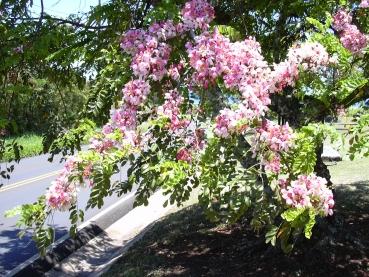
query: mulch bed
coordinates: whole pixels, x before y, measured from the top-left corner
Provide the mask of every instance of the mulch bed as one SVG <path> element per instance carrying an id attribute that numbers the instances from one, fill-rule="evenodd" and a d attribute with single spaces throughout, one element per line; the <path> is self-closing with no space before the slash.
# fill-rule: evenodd
<path id="1" fill-rule="evenodd" d="M 253 232 L 248 225 L 240 223 L 229 226 L 217 225 L 206 220 L 203 216 L 200 208 L 196 205 L 169 216 L 158 223 L 131 249 L 116 263 L 106 275 L 111 276 L 343 276 L 369 276 L 369 183 L 358 183 L 347 186 L 343 185 L 336 190 L 336 208 L 334 217 L 320 222 L 313 230 L 313 236 L 311 240 L 302 239 L 297 241 L 291 254 L 286 255 L 278 248 L 265 244 L 264 234 L 258 235 Z"/>

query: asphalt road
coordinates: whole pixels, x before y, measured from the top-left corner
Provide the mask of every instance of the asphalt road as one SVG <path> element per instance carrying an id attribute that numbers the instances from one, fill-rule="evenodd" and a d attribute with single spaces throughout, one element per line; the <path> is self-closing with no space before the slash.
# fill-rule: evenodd
<path id="1" fill-rule="evenodd" d="M 21 239 L 16 236 L 19 230 L 15 225 L 18 217 L 10 218 L 4 218 L 4 212 L 18 205 L 34 202 L 40 195 L 44 194 L 47 188 L 63 166 L 59 161 L 61 157 L 55 157 L 53 164 L 47 161 L 47 155 L 43 155 L 35 157 L 22 159 L 20 163 L 15 165 L 15 170 L 12 174 L 10 180 L 6 182 L 0 190 L 0 276 L 4 275 L 9 271 L 36 254 L 37 250 L 31 238 L 31 234 L 28 234 Z M 68 213 L 56 212 L 53 218 L 49 223 L 55 227 L 56 235 L 57 239 L 68 233 L 69 226 L 70 226 Z M 96 209 L 90 209 L 85 212 L 85 220 L 88 220 L 117 201 L 117 197 L 113 196 L 106 199 L 104 207 L 100 210 Z M 85 188 L 80 190 L 78 197 L 78 206 L 85 207 L 89 194 L 89 189 Z M 114 179 L 123 179 L 127 177 L 125 167 L 118 176 L 114 176 Z M 1 163 L 1 168 L 5 165 Z"/>

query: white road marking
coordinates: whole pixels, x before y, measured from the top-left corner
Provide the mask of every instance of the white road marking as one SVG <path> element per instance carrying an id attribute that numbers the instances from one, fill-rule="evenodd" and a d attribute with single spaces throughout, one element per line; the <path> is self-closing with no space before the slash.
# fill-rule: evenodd
<path id="1" fill-rule="evenodd" d="M 62 170 L 58 170 L 56 171 L 50 172 L 39 176 L 28 179 L 21 181 L 9 185 L 3 186 L 1 189 L 0 187 L 0 192 L 4 192 L 15 188 L 38 181 L 54 176 L 58 175 L 61 171 Z"/>

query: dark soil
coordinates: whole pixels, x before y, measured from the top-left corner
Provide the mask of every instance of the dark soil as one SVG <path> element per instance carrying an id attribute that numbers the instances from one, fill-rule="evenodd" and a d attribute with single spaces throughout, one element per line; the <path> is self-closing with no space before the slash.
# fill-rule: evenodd
<path id="1" fill-rule="evenodd" d="M 335 215 L 327 220 L 322 220 L 313 230 L 313 236 L 311 240 L 302 239 L 296 242 L 294 249 L 290 255 L 286 255 L 278 248 L 265 244 L 265 236 L 255 234 L 247 224 L 240 223 L 232 226 L 220 226 L 209 222 L 203 217 L 201 209 L 196 205 L 171 215 L 160 221 L 112 267 L 106 276 L 343 276 L 369 276 L 369 182 L 361 182 L 339 186 L 336 191 L 336 206 Z"/>

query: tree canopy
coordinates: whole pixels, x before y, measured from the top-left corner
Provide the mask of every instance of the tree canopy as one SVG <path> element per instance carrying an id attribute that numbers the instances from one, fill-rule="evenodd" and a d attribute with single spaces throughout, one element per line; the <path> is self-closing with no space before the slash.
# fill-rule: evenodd
<path id="1" fill-rule="evenodd" d="M 211 219 L 234 222 L 250 211 L 252 227 L 266 231 L 266 241 L 275 245 L 278 238 L 284 251 L 292 250 L 291 239 L 302 233 L 309 239 L 317 218 L 332 215 L 334 203 L 329 173 L 321 159 L 323 140 L 337 138 L 335 131 L 322 123 L 325 118 L 368 98 L 368 3 L 364 1 L 215 1 L 211 4 L 204 0 L 180 1 L 149 1 L 113 1 L 94 7 L 88 14 L 61 19 L 47 15 L 42 8 L 40 18 L 32 18 L 28 11 L 31 1 L 3 1 L 1 25 L 6 35 L 2 42 L 2 87 L 14 94 L 19 92 L 9 78 L 15 71 L 21 83 L 30 88 L 25 69 L 36 79 L 48 80 L 54 89 L 83 85 L 88 72 L 96 72 L 96 76 L 89 81 L 88 89 L 89 98 L 84 109 L 76 118 L 74 128 L 61 132 L 60 128 L 45 135 L 45 152 L 69 154 L 80 148 L 81 136 L 94 126 L 93 121 L 102 127 L 92 139 L 89 150 L 68 158 L 63 171 L 37 203 L 20 207 L 17 211 L 21 214 L 20 223 L 35 230 L 35 239 L 42 251 L 52 242 L 53 230 L 44 223 L 55 209 L 69 210 L 72 225 L 71 232 L 75 233 L 78 221 L 83 219 L 83 211 L 76 206 L 77 186 L 86 185 L 92 187 L 88 207 L 101 207 L 105 197 L 114 193 L 122 195 L 137 185 L 136 205 L 146 204 L 150 195 L 160 187 L 169 197 L 167 203 L 179 205 L 188 198 L 192 189 L 200 187 L 199 199 Z M 368 119 L 364 116 L 355 132 L 351 150 L 352 156 L 363 150 L 367 155 L 367 141 L 362 134 Z M 110 178 L 124 164 L 129 164 L 128 180 L 111 183 Z"/>

